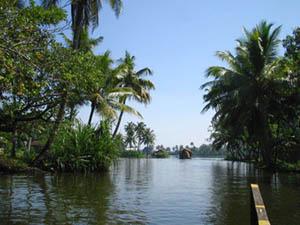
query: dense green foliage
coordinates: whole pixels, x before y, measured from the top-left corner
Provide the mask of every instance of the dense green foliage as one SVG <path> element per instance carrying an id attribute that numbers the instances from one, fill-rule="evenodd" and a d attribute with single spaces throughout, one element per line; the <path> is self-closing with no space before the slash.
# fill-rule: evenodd
<path id="1" fill-rule="evenodd" d="M 273 29 L 273 25 L 263 21 L 251 31 L 245 30 L 245 37 L 238 40 L 238 44 L 235 50 L 235 54 L 228 52 L 217 52 L 217 56 L 227 63 L 228 67 L 218 66 L 210 67 L 207 71 L 207 75 L 211 80 L 202 86 L 206 91 L 204 99 L 207 104 L 203 111 L 213 108 L 216 112 L 212 122 L 213 129 L 212 138 L 214 148 L 219 149 L 225 147 L 233 158 L 251 160 L 262 163 L 269 168 L 275 168 L 284 161 L 295 162 L 300 159 L 299 144 L 300 137 L 299 128 L 299 72 L 299 32 L 296 30 L 293 36 L 289 36 L 284 42 L 286 53 L 284 57 L 278 56 L 277 52 L 280 42 L 278 38 L 280 27 Z"/>
<path id="2" fill-rule="evenodd" d="M 99 55 L 95 55 L 92 50 L 103 38 L 89 39 L 89 27 L 95 28 L 98 23 L 98 16 L 101 6 L 99 1 L 71 1 L 72 21 L 72 36 L 71 40 L 63 34 L 65 42 L 58 42 L 58 37 L 65 30 L 64 21 L 67 17 L 67 11 L 57 6 L 58 1 L 47 1 L 41 6 L 32 1 L 23 4 L 17 1 L 0 1 L 0 127 L 0 147 L 6 156 L 21 158 L 29 164 L 59 170 L 71 170 L 90 171 L 107 169 L 115 159 L 119 150 L 123 148 L 121 137 L 117 133 L 119 124 L 114 124 L 119 115 L 127 112 L 142 117 L 137 111 L 125 103 L 124 99 L 133 100 L 143 103 L 150 103 L 150 90 L 155 87 L 150 80 L 141 77 L 152 72 L 147 68 L 135 73 L 134 57 L 126 52 L 124 59 L 118 60 L 111 59 L 109 52 Z M 88 125 L 84 125 L 76 120 L 76 113 L 81 106 L 87 104 L 92 106 Z M 121 1 L 109 1 L 111 6 L 118 16 L 121 8 Z M 99 114 L 100 118 L 96 123 L 101 125 L 95 129 L 92 125 L 92 118 L 95 113 Z M 129 74 L 135 85 L 125 85 L 124 80 Z M 112 135 L 112 126 L 115 130 Z"/>
<path id="3" fill-rule="evenodd" d="M 96 129 L 88 125 L 84 125 L 80 123 L 70 126 L 68 123 L 61 126 L 56 139 L 50 152 L 50 166 L 54 167 L 56 170 L 69 171 L 84 171 L 107 170 L 113 161 L 117 158 L 120 147 L 118 141 L 112 139 L 110 132 L 109 124 L 106 122 L 102 122 L 100 126 Z"/>

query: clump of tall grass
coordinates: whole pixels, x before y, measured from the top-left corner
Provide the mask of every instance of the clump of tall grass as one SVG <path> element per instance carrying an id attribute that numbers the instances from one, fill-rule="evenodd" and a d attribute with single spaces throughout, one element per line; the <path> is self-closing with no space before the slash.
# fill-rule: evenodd
<path id="1" fill-rule="evenodd" d="M 110 132 L 109 122 L 102 122 L 100 126 L 96 128 L 76 121 L 75 125 L 65 124 L 61 127 L 51 150 L 49 160 L 50 165 L 54 170 L 67 171 L 99 171 L 108 170 L 110 166 L 118 156 L 120 143 L 120 139 L 113 139 Z"/>

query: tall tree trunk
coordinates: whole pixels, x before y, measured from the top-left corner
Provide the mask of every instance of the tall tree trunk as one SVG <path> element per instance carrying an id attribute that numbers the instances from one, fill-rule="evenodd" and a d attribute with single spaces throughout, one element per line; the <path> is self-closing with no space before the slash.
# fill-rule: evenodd
<path id="1" fill-rule="evenodd" d="M 261 142 L 262 152 L 262 156 L 264 164 L 267 168 L 271 170 L 274 169 L 273 157 L 272 140 L 272 134 L 270 129 L 267 123 L 266 126 L 264 129 L 264 133 L 262 136 Z"/>
<path id="2" fill-rule="evenodd" d="M 273 154 L 272 148 L 270 144 L 270 143 L 265 142 L 267 143 L 264 143 L 263 145 L 262 154 L 264 165 L 269 169 L 274 169 L 274 165 L 272 155 L 273 155 L 272 152 Z"/>
<path id="3" fill-rule="evenodd" d="M 59 106 L 59 109 L 56 120 L 55 119 L 54 125 L 46 143 L 41 151 L 35 159 L 34 158 L 33 164 L 36 165 L 41 161 L 42 157 L 44 157 L 47 152 L 48 154 L 48 152 L 51 147 L 53 143 L 58 130 L 61 123 L 64 117 L 65 113 L 65 109 L 67 98 L 67 94 L 65 93 Z"/>
<path id="4" fill-rule="evenodd" d="M 83 16 L 83 4 L 81 0 L 77 1 L 72 1 L 71 6 L 71 15 L 72 19 L 73 41 L 73 49 L 79 49 L 80 45 L 80 38 L 81 32 L 83 28 L 82 20 Z M 73 17 L 77 16 L 76 17 L 76 18 Z"/>
<path id="5" fill-rule="evenodd" d="M 16 157 L 16 153 L 17 145 L 18 135 L 16 127 L 16 125 L 14 125 L 12 136 L 12 141 L 11 156 L 12 158 Z"/>
<path id="6" fill-rule="evenodd" d="M 91 111 L 89 116 L 88 125 L 91 125 L 92 120 L 96 105 L 93 101 L 91 104 Z"/>
<path id="7" fill-rule="evenodd" d="M 116 135 L 120 126 L 121 122 L 124 112 L 124 111 L 123 109 L 120 113 L 116 126 L 112 136 L 114 138 Z M 125 98 L 122 103 L 123 104 L 127 103 L 126 102 L 126 98 Z"/>

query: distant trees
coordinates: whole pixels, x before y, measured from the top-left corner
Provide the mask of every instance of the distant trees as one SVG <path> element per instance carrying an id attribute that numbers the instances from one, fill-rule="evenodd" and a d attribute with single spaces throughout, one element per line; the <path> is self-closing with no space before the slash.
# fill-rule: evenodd
<path id="1" fill-rule="evenodd" d="M 134 124 L 133 122 L 129 122 L 125 127 L 125 132 L 126 134 L 124 139 L 125 145 L 129 147 L 131 149 L 134 147 L 138 150 L 140 151 L 141 146 L 144 145 L 148 148 L 153 147 L 155 142 L 155 136 L 154 131 L 149 128 L 147 128 L 145 123 L 141 122 Z"/>
<path id="2" fill-rule="evenodd" d="M 186 145 L 186 148 L 188 148 L 192 150 L 193 156 L 204 157 L 227 157 L 227 155 L 225 149 L 223 148 L 219 150 L 214 149 L 212 145 L 210 144 L 203 144 L 198 147 L 192 142 L 191 141 L 190 146 Z M 180 151 L 183 149 L 183 145 L 181 148 L 177 145 L 173 147 L 172 150 L 171 154 L 178 155 L 179 151 Z M 170 148 L 165 148 L 166 150 L 170 149 L 171 150 Z"/>
<path id="3" fill-rule="evenodd" d="M 136 126 L 133 122 L 129 122 L 126 126 L 125 124 L 125 129 L 126 135 L 124 141 L 126 146 L 129 146 L 130 149 L 134 148 L 133 147 L 136 143 L 136 136 L 135 132 Z"/>

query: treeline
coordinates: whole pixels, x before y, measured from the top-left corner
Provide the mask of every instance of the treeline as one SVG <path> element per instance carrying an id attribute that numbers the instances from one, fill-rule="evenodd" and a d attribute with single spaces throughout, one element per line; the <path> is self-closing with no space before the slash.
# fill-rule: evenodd
<path id="1" fill-rule="evenodd" d="M 226 157 L 226 151 L 224 148 L 216 150 L 216 149 L 212 148 L 214 147 L 210 144 L 203 144 L 198 147 L 194 145 L 193 141 L 190 145 L 186 145 L 185 147 L 182 145 L 177 145 L 171 148 L 164 148 L 173 155 L 177 155 L 180 153 L 178 152 L 182 150 L 185 148 L 187 148 L 192 150 L 192 156 L 201 157 Z M 158 146 L 159 148 L 162 146 Z"/>
<path id="2" fill-rule="evenodd" d="M 138 112 L 127 104 L 130 99 L 147 105 L 151 100 L 150 90 L 154 89 L 154 84 L 144 76 L 153 74 L 148 67 L 136 71 L 135 64 L 135 57 L 126 52 L 124 57 L 118 60 L 112 59 L 108 51 L 100 55 L 95 55 L 91 49 L 101 42 L 102 37 L 93 39 L 89 37 L 89 30 L 97 26 L 101 3 L 91 4 L 87 1 L 65 1 L 71 9 L 71 28 L 67 22 L 67 10 L 56 5 L 57 1 L 43 1 L 43 5 L 36 5 L 33 1 L 27 2 L 14 0 L 0 2 L 0 147 L 2 157 L 21 159 L 32 165 L 62 170 L 100 170 L 107 169 L 113 160 L 117 157 L 120 146 L 123 142 L 122 137 L 118 133 L 123 114 L 130 113 L 142 117 Z M 86 125 L 76 119 L 76 114 L 82 105 L 90 105 L 89 121 Z M 122 5 L 122 1 L 108 1 L 111 7 L 118 16 Z M 98 126 L 92 126 L 92 120 L 95 113 L 99 115 Z M 72 38 L 68 39 L 63 33 L 67 29 L 72 29 Z"/>
<path id="3" fill-rule="evenodd" d="M 215 149 L 225 148 L 233 159 L 254 161 L 270 169 L 282 168 L 290 163 L 290 167 L 295 169 L 300 168 L 300 88 L 300 28 L 295 29 L 293 34 L 287 36 L 283 41 L 279 40 L 280 28 L 263 21 L 251 30 L 245 30 L 245 36 L 237 40 L 237 46 L 234 53 L 228 51 L 216 53 L 217 57 L 225 62 L 228 66 L 213 66 L 207 69 L 207 75 L 210 80 L 201 87 L 206 91 L 204 99 L 207 104 L 203 110 L 214 109 L 215 114 L 212 120 L 213 131 L 211 137 Z M 284 56 L 277 55 L 281 44 L 284 49 Z"/>
<path id="4" fill-rule="evenodd" d="M 136 124 L 132 122 L 130 122 L 125 125 L 125 134 L 124 141 L 125 147 L 129 150 L 133 150 L 142 151 L 141 146 L 142 148 L 142 144 L 145 148 L 142 150 L 148 151 L 150 152 L 153 148 L 155 141 L 155 134 L 153 130 L 147 127 L 145 123 L 141 122 L 139 122 Z"/>
<path id="5" fill-rule="evenodd" d="M 142 158 L 150 155 L 153 149 L 153 148 L 155 141 L 155 135 L 154 130 L 148 128 L 144 122 L 132 123 L 134 122 L 130 122 L 125 125 L 125 134 L 123 137 L 123 147 L 121 150 L 121 157 L 134 158 Z"/>

